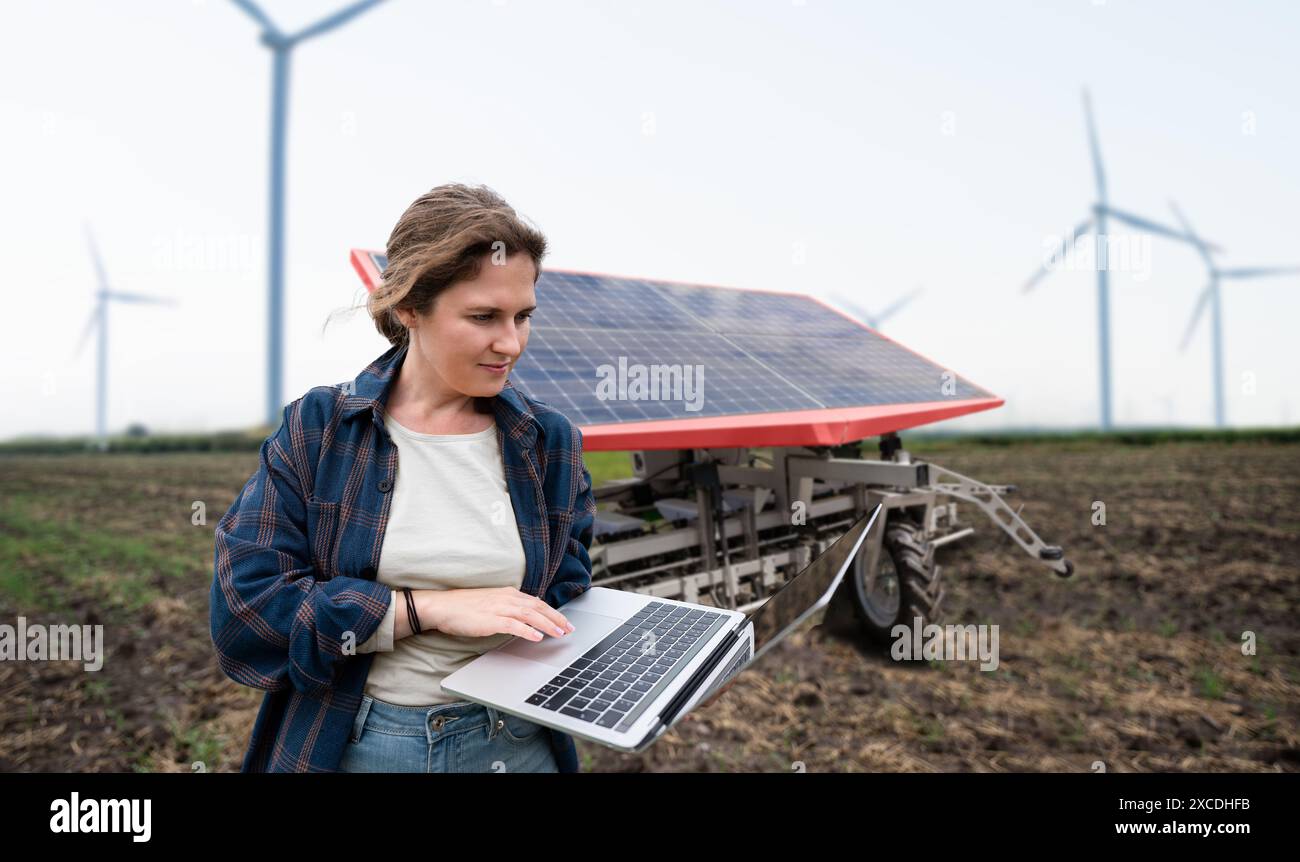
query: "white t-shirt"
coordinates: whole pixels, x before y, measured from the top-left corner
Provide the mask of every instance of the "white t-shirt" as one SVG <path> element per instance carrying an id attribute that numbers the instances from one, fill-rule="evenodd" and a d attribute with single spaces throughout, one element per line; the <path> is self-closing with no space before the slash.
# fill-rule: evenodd
<path id="1" fill-rule="evenodd" d="M 479 655 L 511 639 L 504 633 L 483 637 L 460 637 L 427 628 L 420 634 L 394 641 L 396 613 L 407 613 L 402 587 L 414 589 L 453 589 L 509 586 L 520 589 L 525 575 L 526 559 L 505 477 L 495 424 L 480 433 L 454 435 L 436 435 L 413 432 L 385 415 L 385 424 L 398 450 L 398 467 L 376 580 L 395 587 L 387 615 L 373 636 L 357 647 L 358 652 L 375 652 L 364 691 L 373 697 L 393 704 L 419 706 L 456 701 L 462 698 L 442 691 L 440 681 Z"/>

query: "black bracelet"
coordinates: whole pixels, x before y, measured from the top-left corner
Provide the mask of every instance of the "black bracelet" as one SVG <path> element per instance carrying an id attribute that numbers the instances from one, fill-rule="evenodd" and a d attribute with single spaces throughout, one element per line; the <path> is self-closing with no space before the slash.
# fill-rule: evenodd
<path id="1" fill-rule="evenodd" d="M 417 613 L 416 612 L 413 596 L 410 588 L 403 588 L 407 606 L 408 620 L 412 633 L 418 634 L 422 631 Z"/>
<path id="2" fill-rule="evenodd" d="M 423 632 L 415 606 L 414 600 L 410 588 L 404 586 L 403 590 L 406 600 L 408 620 L 411 630 L 415 635 Z"/>
<path id="3" fill-rule="evenodd" d="M 409 588 L 403 588 L 403 592 L 406 602 L 406 608 L 408 619 L 408 626 L 412 634 L 418 633 L 416 618 L 413 615 L 413 598 Z"/>

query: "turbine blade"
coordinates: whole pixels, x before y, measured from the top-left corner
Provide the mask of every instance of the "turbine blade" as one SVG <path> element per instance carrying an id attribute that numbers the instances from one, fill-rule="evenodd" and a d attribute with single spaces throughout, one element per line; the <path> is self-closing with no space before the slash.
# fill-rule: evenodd
<path id="1" fill-rule="evenodd" d="M 80 356 L 90 335 L 94 328 L 99 316 L 99 308 L 97 304 L 96 309 L 91 313 L 79 339 L 77 348 L 74 354 L 74 357 Z"/>
<path id="2" fill-rule="evenodd" d="M 876 322 L 872 324 L 875 327 L 882 323 L 888 318 L 896 313 L 912 301 L 917 296 L 923 291 L 919 287 L 909 294 L 898 300 L 888 307 L 877 316 Z"/>
<path id="3" fill-rule="evenodd" d="M 1199 298 L 1185 331 L 1180 347 L 1180 351 L 1185 350 L 1189 342 L 1194 329 L 1210 298 L 1213 288 L 1212 282 L 1204 288 Z"/>
<path id="4" fill-rule="evenodd" d="M 1107 215 L 1138 229 L 1161 235 L 1169 238 L 1189 243 L 1218 251 L 1218 247 L 1202 240 L 1198 237 L 1158 223 L 1131 213 L 1108 206 L 1103 208 Z"/>
<path id="5" fill-rule="evenodd" d="M 1086 88 L 1083 92 L 1083 101 L 1091 155 L 1099 194 L 1098 199 L 1105 200 L 1105 177 L 1093 115 L 1091 101 L 1089 92 Z"/>
<path id="6" fill-rule="evenodd" d="M 1225 278 L 1243 279 L 1300 273 L 1300 267 L 1248 267 L 1220 270 L 1219 274 Z"/>
<path id="7" fill-rule="evenodd" d="M 1071 233 L 1062 239 L 1061 243 L 1053 254 L 1034 275 L 1030 277 L 1022 287 L 1022 293 L 1028 292 L 1051 271 L 1050 265 L 1061 260 L 1065 257 L 1081 235 L 1087 231 L 1093 225 L 1093 219 L 1089 217 L 1075 227 Z"/>
<path id="8" fill-rule="evenodd" d="M 89 223 L 85 222 L 83 226 L 92 260 L 92 264 L 96 274 L 98 290 L 104 291 L 108 289 L 108 281 L 99 250 Z"/>
<path id="9" fill-rule="evenodd" d="M 1204 242 L 1195 232 L 1181 210 L 1174 201 L 1170 199 L 1169 204 L 1175 216 L 1183 227 L 1186 234 L 1191 237 L 1208 269 L 1212 271 L 1216 268 Z"/>
<path id="10" fill-rule="evenodd" d="M 837 304 L 852 317 L 872 328 L 875 328 L 872 322 L 872 316 L 868 313 L 860 306 L 844 297 L 844 294 L 835 294 Z"/>
<path id="11" fill-rule="evenodd" d="M 168 298 L 148 296 L 149 295 L 118 291 L 107 292 L 106 296 L 111 299 L 129 303 L 146 304 L 175 305 L 175 300 Z"/>
<path id="12" fill-rule="evenodd" d="M 360 1 L 314 24 L 307 27 L 290 37 L 289 41 L 296 43 L 322 34 L 343 24 L 381 2 L 383 0 L 360 0 Z"/>
<path id="13" fill-rule="evenodd" d="M 268 33 L 278 37 L 282 36 L 280 31 L 267 15 L 250 0 L 232 0 L 233 3 L 251 17 Z"/>

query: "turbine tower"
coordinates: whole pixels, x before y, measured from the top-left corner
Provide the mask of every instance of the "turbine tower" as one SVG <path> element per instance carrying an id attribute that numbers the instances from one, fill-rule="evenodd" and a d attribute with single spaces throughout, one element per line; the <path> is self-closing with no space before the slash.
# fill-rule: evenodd
<path id="1" fill-rule="evenodd" d="M 1101 414 L 1100 426 L 1103 431 L 1112 429 L 1112 407 L 1109 290 L 1107 248 L 1107 220 L 1112 219 L 1138 229 L 1195 245 L 1199 240 L 1185 233 L 1114 207 L 1109 202 L 1106 180 L 1088 92 L 1084 90 L 1083 99 L 1090 151 L 1097 188 L 1097 196 L 1090 216 L 1081 222 L 1063 239 L 1053 255 L 1023 286 L 1023 292 L 1028 292 L 1051 271 L 1053 265 L 1066 254 L 1079 238 L 1091 231 L 1095 239 L 1097 280 L 1099 365 Z M 1218 248 L 1206 242 L 1207 247 Z"/>
<path id="2" fill-rule="evenodd" d="M 292 34 L 285 34 L 250 0 L 231 0 L 262 27 L 261 41 L 273 52 L 270 161 L 268 291 L 267 386 L 266 399 L 267 423 L 274 429 L 278 426 L 282 409 L 283 359 L 283 311 L 284 161 L 288 96 L 289 64 L 292 50 L 297 44 L 336 28 L 364 12 L 383 0 L 362 0 Z"/>
<path id="3" fill-rule="evenodd" d="M 92 329 L 97 329 L 96 409 L 96 445 L 100 452 L 108 449 L 106 422 L 108 367 L 108 321 L 109 301 L 115 301 L 129 303 L 175 305 L 173 300 L 132 293 L 111 290 L 99 251 L 89 225 L 85 223 L 84 228 L 97 280 L 96 305 L 82 333 L 76 353 L 79 356 Z"/>
<path id="4" fill-rule="evenodd" d="M 1170 207 L 1188 235 L 1192 237 L 1208 271 L 1208 282 L 1199 297 L 1181 342 L 1180 350 L 1185 351 L 1197 323 L 1207 304 L 1211 310 L 1212 372 L 1215 424 L 1221 428 L 1225 426 L 1225 404 L 1223 378 L 1222 317 L 1219 284 L 1221 279 L 1246 279 L 1300 273 L 1300 267 L 1252 267 L 1221 269 L 1217 266 L 1209 246 L 1201 241 L 1182 212 L 1172 200 Z"/>

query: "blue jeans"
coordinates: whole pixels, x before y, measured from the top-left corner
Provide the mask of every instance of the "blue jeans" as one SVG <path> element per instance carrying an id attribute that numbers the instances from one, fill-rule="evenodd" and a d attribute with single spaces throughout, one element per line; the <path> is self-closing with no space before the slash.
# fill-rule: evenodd
<path id="1" fill-rule="evenodd" d="M 551 735 L 544 726 L 466 700 L 429 706 L 398 706 L 364 694 L 338 772 L 559 772 L 551 744 Z"/>

